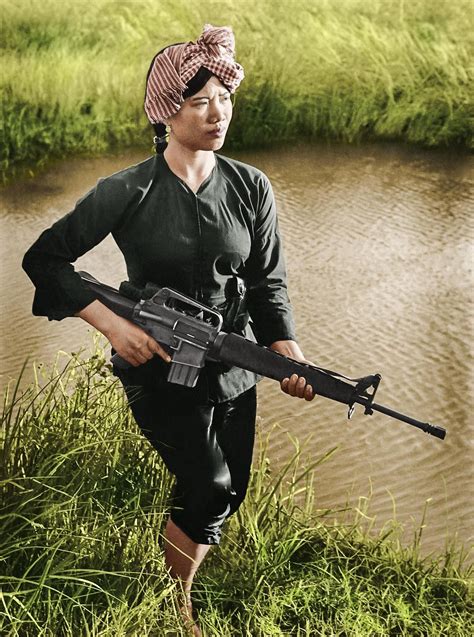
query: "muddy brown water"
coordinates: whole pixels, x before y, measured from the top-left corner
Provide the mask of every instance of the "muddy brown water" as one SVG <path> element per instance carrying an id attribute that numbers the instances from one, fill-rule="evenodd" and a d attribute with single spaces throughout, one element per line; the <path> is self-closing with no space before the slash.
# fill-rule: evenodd
<path id="1" fill-rule="evenodd" d="M 259 385 L 259 430 L 264 433 L 273 429 L 269 450 L 274 474 L 294 452 L 288 433 L 302 441 L 301 461 L 310 463 L 336 446 L 336 453 L 313 471 L 317 509 L 343 508 L 347 502 L 364 508 L 367 522 L 379 528 L 395 517 L 405 529 L 404 541 L 409 542 L 427 507 L 422 546 L 425 552 L 441 551 L 449 539 L 456 537 L 467 546 L 471 546 L 474 526 L 473 470 L 473 303 L 472 285 L 474 205 L 472 159 L 458 152 L 416 150 L 397 145 L 366 145 L 359 147 L 301 146 L 286 150 L 232 154 L 237 158 L 257 166 L 270 177 L 275 193 L 287 258 L 290 294 L 297 322 L 298 338 L 306 356 L 314 362 L 355 377 L 379 371 L 383 378 L 376 401 L 421 419 L 444 425 L 449 432 L 444 442 L 380 414 L 364 416 L 360 408 L 348 423 L 344 406 L 321 398 L 309 403 L 285 396 L 271 380 Z M 91 346 L 91 329 L 78 318 L 54 323 L 31 315 L 32 286 L 20 266 L 23 253 L 44 228 L 71 209 L 76 201 L 97 179 L 147 157 L 142 153 L 58 163 L 36 178 L 19 180 L 0 191 L 2 255 L 1 282 L 1 388 L 17 376 L 26 356 L 30 357 L 23 382 L 33 378 L 33 362 L 51 363 L 59 349 L 68 352 Z M 126 278 L 123 260 L 111 237 L 76 263 L 112 286 Z"/>

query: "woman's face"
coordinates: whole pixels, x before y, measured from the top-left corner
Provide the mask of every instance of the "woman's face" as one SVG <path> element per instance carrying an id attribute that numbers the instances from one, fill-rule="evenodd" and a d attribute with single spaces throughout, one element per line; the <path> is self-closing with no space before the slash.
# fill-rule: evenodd
<path id="1" fill-rule="evenodd" d="M 221 148 L 224 142 L 226 133 L 232 117 L 232 104 L 229 91 L 225 87 L 216 77 L 212 76 L 201 90 L 191 97 L 186 98 L 178 112 L 165 122 L 170 125 L 170 142 L 175 141 L 192 151 L 203 150 L 217 150 Z"/>

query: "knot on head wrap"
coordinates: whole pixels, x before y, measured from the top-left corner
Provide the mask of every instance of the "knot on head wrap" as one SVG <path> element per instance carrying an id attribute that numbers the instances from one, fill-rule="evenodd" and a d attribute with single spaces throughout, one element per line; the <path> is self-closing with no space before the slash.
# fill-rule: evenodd
<path id="1" fill-rule="evenodd" d="M 149 120 L 153 124 L 162 122 L 167 118 L 178 112 L 184 100 L 182 94 L 187 88 L 186 84 L 197 72 L 202 65 L 210 71 L 227 87 L 231 93 L 235 92 L 244 76 L 243 68 L 234 60 L 235 48 L 235 42 L 233 33 L 230 27 L 216 27 L 206 24 L 201 35 L 197 41 L 170 46 L 155 57 L 147 82 L 144 108 Z"/>
<path id="2" fill-rule="evenodd" d="M 201 35 L 195 45 L 202 47 L 208 56 L 215 58 L 226 57 L 232 62 L 234 61 L 235 49 L 235 39 L 232 30 L 228 27 L 214 27 L 210 24 L 206 24 Z"/>

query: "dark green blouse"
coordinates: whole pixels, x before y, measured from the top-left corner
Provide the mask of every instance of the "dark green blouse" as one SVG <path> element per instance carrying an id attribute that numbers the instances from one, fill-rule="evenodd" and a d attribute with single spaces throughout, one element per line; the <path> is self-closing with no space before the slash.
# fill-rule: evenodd
<path id="1" fill-rule="evenodd" d="M 246 280 L 247 300 L 253 333 L 261 344 L 268 345 L 278 340 L 295 338 L 291 307 L 287 292 L 285 267 L 271 184 L 264 174 L 252 166 L 215 154 L 216 165 L 196 194 L 170 170 L 163 155 L 157 155 L 103 179 L 77 203 L 74 209 L 43 232 L 24 256 L 23 267 L 36 287 L 32 313 L 57 320 L 74 315 L 97 298 L 83 283 L 71 264 L 111 233 L 124 256 L 130 282 L 137 287 L 144 287 L 147 282 L 174 288 L 208 305 L 220 306 L 225 302 L 225 285 L 229 277 L 237 275 Z M 252 386 L 259 379 L 252 373 L 233 368 L 209 379 L 209 397 L 219 402 L 230 399 Z M 248 328 L 245 336 L 252 338 L 252 331 Z"/>

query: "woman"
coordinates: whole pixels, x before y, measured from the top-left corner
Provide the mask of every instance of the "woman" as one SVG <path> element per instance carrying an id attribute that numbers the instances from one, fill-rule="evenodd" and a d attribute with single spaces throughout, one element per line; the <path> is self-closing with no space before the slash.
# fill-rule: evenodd
<path id="1" fill-rule="evenodd" d="M 70 264 L 111 232 L 125 258 L 131 288 L 144 288 L 147 283 L 170 286 L 210 306 L 217 306 L 227 316 L 227 330 L 237 331 L 282 354 L 301 361 L 305 359 L 295 340 L 292 313 L 286 289 L 286 275 L 271 186 L 265 175 L 252 166 L 214 154 L 222 147 L 232 115 L 232 96 L 244 76 L 242 67 L 234 59 L 234 40 L 231 28 L 206 25 L 198 41 L 168 46 L 155 56 L 147 76 L 145 111 L 156 132 L 157 155 L 102 180 L 76 204 L 75 209 L 44 232 L 27 252 L 22 265 L 36 286 L 33 313 L 58 320 L 76 314 L 104 334 L 116 352 L 130 364 L 130 369 L 113 369 L 123 383 L 135 420 L 176 477 L 174 504 L 165 532 L 165 560 L 172 576 L 182 582 L 189 614 L 191 610 L 190 593 L 194 574 L 212 544 L 219 544 L 223 523 L 243 501 L 248 483 L 254 439 L 257 376 L 247 371 L 207 364 L 193 390 L 165 382 L 170 355 L 140 328 L 106 308 L 83 283 Z M 283 392 L 311 401 L 314 394 L 303 378 L 294 376 L 281 382 Z M 225 292 L 238 276 L 246 283 L 245 308 L 235 312 L 235 301 Z"/>

